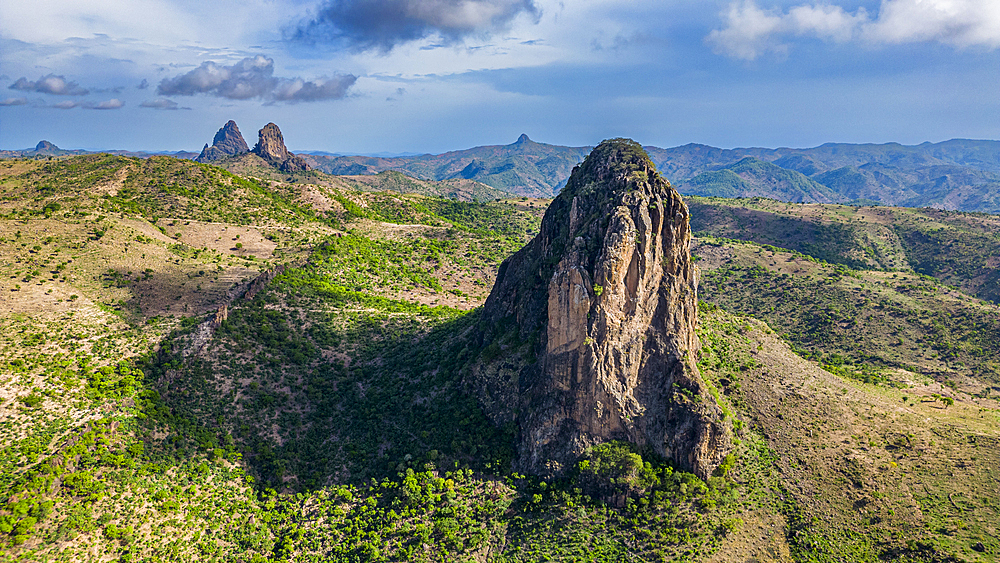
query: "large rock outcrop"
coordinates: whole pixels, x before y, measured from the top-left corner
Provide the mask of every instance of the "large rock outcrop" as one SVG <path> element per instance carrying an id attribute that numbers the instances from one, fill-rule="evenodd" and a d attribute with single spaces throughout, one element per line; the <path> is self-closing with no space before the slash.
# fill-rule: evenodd
<path id="1" fill-rule="evenodd" d="M 677 192 L 659 175 L 643 148 L 630 140 L 616 139 L 603 142 L 577 167 L 544 216 L 539 235 L 502 265 L 480 319 L 479 334 L 484 351 L 467 379 L 495 423 L 517 422 L 520 432 L 516 465 L 522 471 L 546 475 L 558 474 L 590 446 L 613 439 L 625 440 L 652 450 L 685 469 L 707 478 L 731 448 L 730 434 L 721 411 L 703 383 L 696 366 L 696 271 L 689 254 L 690 232 L 688 210 Z"/>
<path id="2" fill-rule="evenodd" d="M 205 163 L 221 159 L 227 157 L 246 153 L 250 150 L 235 121 L 229 120 L 216 134 L 213 140 L 212 146 L 206 145 L 196 159 L 199 162 Z"/>
<path id="3" fill-rule="evenodd" d="M 267 161 L 271 164 L 286 172 L 296 172 L 309 170 L 309 166 L 302 157 L 294 155 L 288 151 L 284 143 L 282 133 L 276 124 L 270 123 L 260 130 L 258 142 L 251 151 Z"/>
<path id="4" fill-rule="evenodd" d="M 46 140 L 42 140 L 37 143 L 35 147 L 34 152 L 39 155 L 55 155 L 59 153 L 61 149 L 52 143 Z"/>

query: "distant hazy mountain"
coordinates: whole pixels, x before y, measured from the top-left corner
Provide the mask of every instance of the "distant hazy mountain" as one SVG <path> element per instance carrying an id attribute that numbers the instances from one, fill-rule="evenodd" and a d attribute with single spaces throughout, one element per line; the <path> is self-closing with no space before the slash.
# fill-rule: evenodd
<path id="1" fill-rule="evenodd" d="M 143 158 L 162 155 L 185 159 L 193 159 L 198 156 L 198 152 L 182 151 L 170 152 L 164 151 L 158 152 L 116 150 L 109 150 L 93 151 L 81 149 L 62 149 L 48 141 L 42 140 L 33 148 L 14 150 L 0 150 L 0 158 L 30 158 L 60 156 L 69 156 L 102 153 Z"/>
<path id="2" fill-rule="evenodd" d="M 841 201 L 845 198 L 828 187 L 809 178 L 800 172 L 783 168 L 774 164 L 752 157 L 746 157 L 736 162 L 717 170 L 702 173 L 688 180 L 677 183 L 677 189 L 683 193 L 690 195 L 725 197 L 766 197 L 793 202 L 819 202 L 828 203 Z"/>
<path id="3" fill-rule="evenodd" d="M 658 168 L 682 193 L 690 195 L 736 197 L 763 197 L 796 202 L 863 202 L 972 211 L 1000 212 L 1000 141 L 958 140 L 916 145 L 831 143 L 808 149 L 778 148 L 746 148 L 722 149 L 696 143 L 672 148 L 645 147 Z M 537 143 L 522 135 L 514 144 L 478 147 L 436 155 L 420 155 L 386 158 L 360 156 L 302 155 L 313 167 L 332 174 L 369 175 L 391 169 L 418 178 L 436 180 L 459 178 L 472 179 L 517 195 L 550 196 L 562 188 L 574 165 L 580 162 L 591 147 L 569 147 Z"/>
<path id="4" fill-rule="evenodd" d="M 644 147 L 661 173 L 685 195 L 737 197 L 763 197 L 796 202 L 850 202 L 1000 213 L 1000 141 L 957 139 L 916 145 L 828 143 L 814 148 L 743 148 L 725 149 L 692 143 L 672 148 Z M 332 175 L 374 175 L 384 171 L 396 171 L 421 180 L 475 180 L 503 192 L 526 196 L 551 197 L 561 189 L 573 168 L 592 147 L 571 147 L 538 143 L 523 135 L 510 145 L 483 146 L 435 155 L 377 156 L 341 156 L 316 152 L 299 154 L 309 166 Z M 79 154 L 91 151 L 65 151 L 43 140 L 33 149 L 0 152 L 0 157 L 37 157 Z M 154 153 L 107 150 L 114 154 L 143 157 Z M 181 158 L 195 158 L 195 152 L 163 153 Z"/>
<path id="5" fill-rule="evenodd" d="M 647 150 L 662 173 L 687 195 L 739 197 L 758 196 L 788 201 L 819 202 L 865 202 L 914 207 L 934 207 L 943 209 L 1000 213 L 1000 141 L 955 139 L 949 141 L 908 146 L 896 143 L 880 144 L 826 144 L 809 149 L 719 148 L 693 144 L 667 149 L 651 147 Z M 767 163 L 792 174 L 784 174 L 762 163 Z"/>
<path id="6" fill-rule="evenodd" d="M 436 155 L 422 155 L 388 158 L 357 156 L 329 156 L 302 154 L 303 158 L 315 168 L 331 174 L 350 175 L 374 174 L 387 170 L 395 170 L 417 178 L 431 180 L 472 179 L 513 194 L 550 197 L 562 187 L 573 168 L 589 151 L 591 147 L 567 147 L 534 142 L 522 133 L 517 141 L 509 145 L 484 146 Z"/>

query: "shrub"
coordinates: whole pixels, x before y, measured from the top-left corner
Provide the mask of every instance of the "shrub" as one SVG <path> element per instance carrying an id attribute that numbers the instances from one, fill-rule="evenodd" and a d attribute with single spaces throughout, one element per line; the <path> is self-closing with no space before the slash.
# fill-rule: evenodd
<path id="1" fill-rule="evenodd" d="M 21 402 L 26 406 L 30 408 L 35 408 L 39 406 L 44 400 L 42 396 L 34 392 L 26 396 L 20 397 Z"/>
<path id="2" fill-rule="evenodd" d="M 639 496 L 660 481 L 651 465 L 643 460 L 631 444 L 613 440 L 593 447 L 584 454 L 584 458 L 578 465 L 580 486 L 594 496 L 608 499 L 624 495 L 628 497 Z"/>

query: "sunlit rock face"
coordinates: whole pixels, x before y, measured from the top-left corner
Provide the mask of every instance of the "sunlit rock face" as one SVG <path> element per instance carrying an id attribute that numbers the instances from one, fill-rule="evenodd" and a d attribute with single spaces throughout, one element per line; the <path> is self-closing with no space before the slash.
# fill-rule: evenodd
<path id="1" fill-rule="evenodd" d="M 270 123 L 260 130 L 258 142 L 251 151 L 278 168 L 287 172 L 309 171 L 309 167 L 303 158 L 288 151 L 284 143 L 282 133 L 276 124 Z"/>
<path id="2" fill-rule="evenodd" d="M 496 423 L 516 422 L 520 431 L 516 463 L 520 470 L 543 475 L 559 474 L 589 446 L 617 438 L 648 448 L 685 469 L 707 477 L 732 447 L 721 410 L 705 387 L 695 366 L 697 297 L 696 267 L 691 263 L 688 209 L 676 191 L 658 174 L 642 147 L 627 139 L 615 139 L 602 143 L 574 170 L 565 187 L 546 212 L 538 237 L 502 264 L 480 320 L 479 337 L 488 355 L 471 369 L 468 382 Z"/>

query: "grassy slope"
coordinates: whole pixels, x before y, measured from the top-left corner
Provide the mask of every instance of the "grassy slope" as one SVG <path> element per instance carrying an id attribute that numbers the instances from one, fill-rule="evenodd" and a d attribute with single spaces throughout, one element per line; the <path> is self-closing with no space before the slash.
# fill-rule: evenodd
<path id="1" fill-rule="evenodd" d="M 994 215 L 919 209 L 808 204 L 798 205 L 760 198 L 741 200 L 726 200 L 707 198 L 691 198 L 689 202 L 692 212 L 692 231 L 718 237 L 745 240 L 791 249 L 823 260 L 857 269 L 872 269 L 911 271 L 932 277 L 981 298 L 996 301 L 1000 298 L 1000 264 L 996 257 L 1000 255 L 1000 218 Z"/>
<path id="2" fill-rule="evenodd" d="M 992 264 L 981 253 L 993 247 L 995 217 L 924 210 L 791 205 L 765 200 L 694 200 L 692 211 L 701 234 L 693 248 L 703 272 L 699 294 L 705 302 L 766 321 L 801 355 L 815 360 L 823 369 L 801 362 L 763 325 L 746 324 L 740 332 L 756 342 L 749 346 L 755 360 L 745 363 L 726 391 L 746 402 L 746 412 L 759 424 L 776 454 L 783 483 L 795 502 L 788 513 L 790 551 L 795 560 L 997 560 L 996 477 L 989 463 L 999 449 L 996 399 L 1000 310 L 928 275 L 992 295 L 980 281 Z M 713 238 L 708 233 L 748 240 Z M 712 348 L 714 336 L 701 336 Z"/>
<path id="3" fill-rule="evenodd" d="M 793 561 L 995 561 L 998 554 L 996 505 L 1000 500 L 992 461 L 1000 451 L 997 402 L 979 400 L 960 394 L 952 407 L 932 399 L 938 385 L 919 385 L 905 389 L 868 384 L 839 377 L 800 359 L 765 324 L 718 311 L 702 316 L 702 369 L 742 411 L 754 428 L 759 428 L 773 452 L 782 502 L 776 507 L 787 523 L 785 543 Z M 732 545 L 748 551 L 763 551 L 752 533 Z M 763 555 L 762 559 L 785 559 Z"/>
<path id="4" fill-rule="evenodd" d="M 242 177 L 254 178 L 267 184 L 272 188 L 287 189 L 292 185 L 309 186 L 318 191 L 326 191 L 321 188 L 373 192 L 381 192 L 386 191 L 407 194 L 416 194 L 451 198 L 463 201 L 487 201 L 510 196 L 509 193 L 474 180 L 461 178 L 440 181 L 416 179 L 400 172 L 387 170 L 371 176 L 330 175 L 320 170 L 311 170 L 303 172 L 289 173 L 278 170 L 256 155 L 248 153 L 212 163 Z"/>
<path id="5" fill-rule="evenodd" d="M 1000 366 L 995 362 L 1000 354 L 1000 307 L 967 296 L 928 277 L 910 273 L 852 270 L 816 261 L 804 255 L 746 243 L 728 243 L 715 239 L 701 239 L 694 252 L 705 259 L 700 289 L 701 299 L 766 321 L 799 348 L 829 365 L 837 365 L 861 378 L 883 379 L 897 376 L 862 372 L 864 364 L 900 369 L 946 381 L 965 382 L 971 392 L 981 392 L 984 385 L 1000 384 Z"/>
<path id="6" fill-rule="evenodd" d="M 679 184 L 676 189 L 685 194 L 701 196 L 734 197 L 766 196 L 792 202 L 826 202 L 841 201 L 845 198 L 824 185 L 818 183 L 799 172 L 782 168 L 774 164 L 751 157 L 747 157 L 735 163 L 715 171 L 704 172 Z"/>

